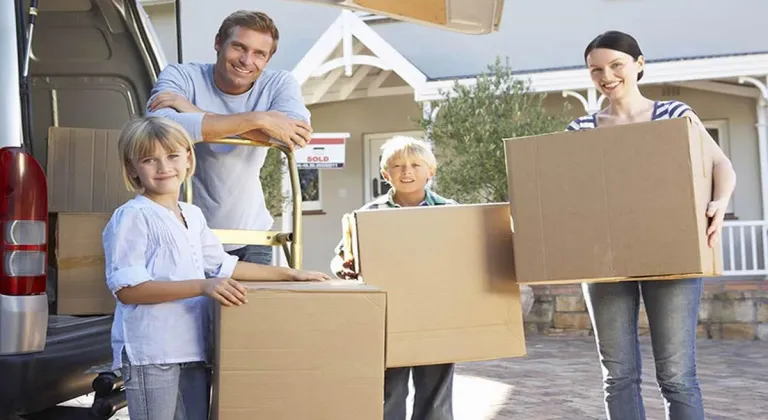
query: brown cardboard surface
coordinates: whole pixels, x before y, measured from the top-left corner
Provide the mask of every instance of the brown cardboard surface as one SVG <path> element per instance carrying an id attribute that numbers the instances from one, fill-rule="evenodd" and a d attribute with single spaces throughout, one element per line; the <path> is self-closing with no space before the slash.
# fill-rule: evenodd
<path id="1" fill-rule="evenodd" d="M 309 419 L 318 420 L 380 420 L 383 415 L 383 391 L 386 294 L 379 289 L 349 281 L 332 281 L 321 283 L 244 283 L 248 288 L 248 305 L 230 308 L 216 307 L 216 366 L 212 418 L 220 420 L 270 419 L 275 420 Z"/>
<path id="2" fill-rule="evenodd" d="M 697 130 L 687 118 L 681 118 L 571 132 L 564 132 L 505 140 L 510 204 L 515 224 L 514 243 L 517 281 L 521 283 L 562 283 L 588 281 L 605 281 L 714 276 L 722 273 L 722 257 L 719 246 L 711 250 L 706 243 L 706 207 L 711 198 L 712 180 L 712 158 L 707 152 Z"/>
<path id="3" fill-rule="evenodd" d="M 102 232 L 110 218 L 110 214 L 96 213 L 53 213 L 50 217 L 51 234 L 49 241 L 54 252 L 50 254 L 51 264 L 56 268 L 57 278 L 57 315 L 97 315 L 114 313 L 115 299 L 106 285 L 103 247 L 102 242 Z"/>
<path id="4" fill-rule="evenodd" d="M 512 256 L 512 237 L 508 203 L 493 204 L 421 207 L 356 211 L 357 260 L 363 281 L 387 291 L 387 367 L 414 366 L 441 363 L 485 360 L 526 355 L 519 286 L 514 280 L 514 268 Z"/>
<path id="5" fill-rule="evenodd" d="M 432 23 L 444 25 L 447 21 L 446 0 L 421 0 L 417 2 L 406 0 L 356 0 L 360 6 L 393 14 L 422 20 Z"/>
<path id="6" fill-rule="evenodd" d="M 86 212 L 111 213 L 118 207 L 136 195 L 127 190 L 122 179 L 122 166 L 119 160 L 117 145 L 120 130 L 51 127 L 49 131 L 47 171 L 49 212 Z"/>

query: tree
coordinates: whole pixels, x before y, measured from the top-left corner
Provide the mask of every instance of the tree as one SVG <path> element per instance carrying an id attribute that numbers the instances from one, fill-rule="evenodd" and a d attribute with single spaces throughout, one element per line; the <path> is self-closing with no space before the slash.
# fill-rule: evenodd
<path id="1" fill-rule="evenodd" d="M 282 214 L 284 197 L 282 190 L 282 173 L 284 165 L 283 152 L 274 148 L 270 148 L 260 174 L 263 191 L 268 211 L 274 216 L 279 216 Z"/>
<path id="2" fill-rule="evenodd" d="M 503 202 L 508 200 L 504 139 L 563 131 L 570 120 L 566 116 L 566 107 L 559 113 L 546 112 L 543 102 L 547 95 L 531 91 L 529 82 L 515 78 L 510 67 L 497 58 L 496 62 L 488 67 L 488 72 L 479 76 L 475 85 L 469 86 L 454 83 L 454 94 L 444 93 L 442 99 L 432 102 L 432 109 L 440 108 L 435 117 L 430 116 L 420 121 L 421 127 L 428 132 L 438 155 L 438 167 L 435 189 L 440 193 L 464 203 Z"/>

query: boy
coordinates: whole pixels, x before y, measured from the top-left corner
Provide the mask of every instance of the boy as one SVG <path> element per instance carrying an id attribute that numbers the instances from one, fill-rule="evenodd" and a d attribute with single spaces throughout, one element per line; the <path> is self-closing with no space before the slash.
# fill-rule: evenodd
<path id="1" fill-rule="evenodd" d="M 427 185 L 436 173 L 436 159 L 427 143 L 410 137 L 396 136 L 383 145 L 380 170 L 383 177 L 392 187 L 388 193 L 377 198 L 360 209 L 374 209 L 457 204 L 454 200 L 444 198 L 429 189 Z M 412 370 L 415 390 L 412 420 L 452 420 L 452 388 L 454 365 L 448 364 L 423 366 L 391 368 L 385 371 L 385 381 L 384 420 L 405 420 L 409 377 Z M 331 264 L 331 268 L 337 277 L 345 279 L 353 279 L 358 277 L 354 270 L 354 261 L 344 260 L 344 238 L 336 248 L 336 255 Z"/>

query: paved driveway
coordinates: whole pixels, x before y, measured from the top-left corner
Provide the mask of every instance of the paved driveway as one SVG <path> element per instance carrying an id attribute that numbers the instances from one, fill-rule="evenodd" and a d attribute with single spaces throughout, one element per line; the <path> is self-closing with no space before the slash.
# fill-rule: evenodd
<path id="1" fill-rule="evenodd" d="M 455 381 L 455 420 L 581 420 L 604 419 L 600 373 L 592 338 L 575 338 L 528 336 L 528 356 L 524 358 L 459 364 Z M 703 340 L 698 343 L 698 366 L 708 420 L 721 420 L 726 419 L 751 420 L 768 419 L 768 342 Z M 654 381 L 654 373 L 649 341 L 646 336 L 641 343 L 644 356 L 644 395 L 648 420 L 664 420 L 662 401 Z M 128 420 L 128 414 L 123 410 L 114 420 Z M 82 397 L 78 402 L 88 405 L 89 397 Z"/>
<path id="2" fill-rule="evenodd" d="M 456 368 L 459 375 L 455 384 L 455 402 L 456 420 L 579 420 L 604 419 L 600 372 L 592 338 L 563 338 L 528 336 L 528 354 L 526 358 L 462 364 Z M 732 419 L 747 420 L 768 419 L 768 342 L 750 341 L 725 341 L 705 340 L 698 343 L 698 370 L 708 420 Z M 649 339 L 644 338 L 641 345 L 644 356 L 643 392 L 648 420 L 664 420 L 663 404 L 656 385 Z"/>

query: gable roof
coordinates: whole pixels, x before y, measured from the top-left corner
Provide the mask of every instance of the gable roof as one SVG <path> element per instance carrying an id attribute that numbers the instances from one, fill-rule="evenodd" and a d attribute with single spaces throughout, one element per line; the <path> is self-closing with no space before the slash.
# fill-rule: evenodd
<path id="1" fill-rule="evenodd" d="M 296 65 L 292 71 L 300 84 L 304 84 L 311 76 L 320 76 L 336 68 L 345 67 L 346 75 L 352 77 L 352 65 L 365 65 L 393 71 L 412 87 L 419 88 L 426 80 L 426 76 L 396 50 L 384 40 L 355 14 L 347 10 L 343 10 L 338 17 L 320 37 L 312 47 Z M 363 47 L 367 48 L 372 54 L 358 55 L 353 53 L 353 38 L 357 39 Z M 342 44 L 342 56 L 326 61 L 337 48 Z"/>
<path id="2" fill-rule="evenodd" d="M 768 1 L 740 0 L 702 2 L 698 0 L 653 1 L 609 0 L 548 0 L 539 1 L 510 2 L 505 7 L 500 31 L 489 35 L 474 36 L 400 22 L 373 26 L 378 33 L 426 74 L 430 80 L 474 76 L 485 71 L 497 56 L 508 57 L 512 68 L 519 72 L 542 72 L 583 66 L 583 52 L 587 44 L 597 35 L 607 30 L 619 30 L 632 34 L 638 41 L 648 61 L 655 61 L 741 54 L 768 51 L 768 25 L 764 25 L 768 12 Z"/>
<path id="3" fill-rule="evenodd" d="M 595 35 L 609 29 L 618 29 L 632 34 L 638 39 L 649 63 L 673 63 L 679 60 L 756 56 L 768 51 L 768 26 L 763 22 L 768 13 L 768 1 L 736 0 L 707 2 L 704 6 L 700 0 L 678 0 L 667 2 L 644 0 L 549 0 L 545 1 L 511 1 L 505 6 L 500 32 L 484 35 L 465 35 L 439 29 L 401 22 L 367 25 L 430 81 L 469 78 L 485 71 L 497 56 L 508 57 L 514 70 L 521 74 L 540 74 L 583 69 L 583 49 Z M 339 8 L 298 1 L 276 0 L 261 0 L 255 5 L 248 0 L 222 0 L 216 4 L 197 0 L 194 7 L 181 7 L 184 61 L 211 61 L 214 56 L 212 45 L 214 36 L 222 19 L 231 11 L 240 8 L 254 8 L 268 13 L 275 21 L 281 32 L 279 49 L 268 65 L 271 69 L 293 70 L 318 40 L 339 17 Z M 645 76 L 650 80 L 652 71 L 648 71 Z"/>

